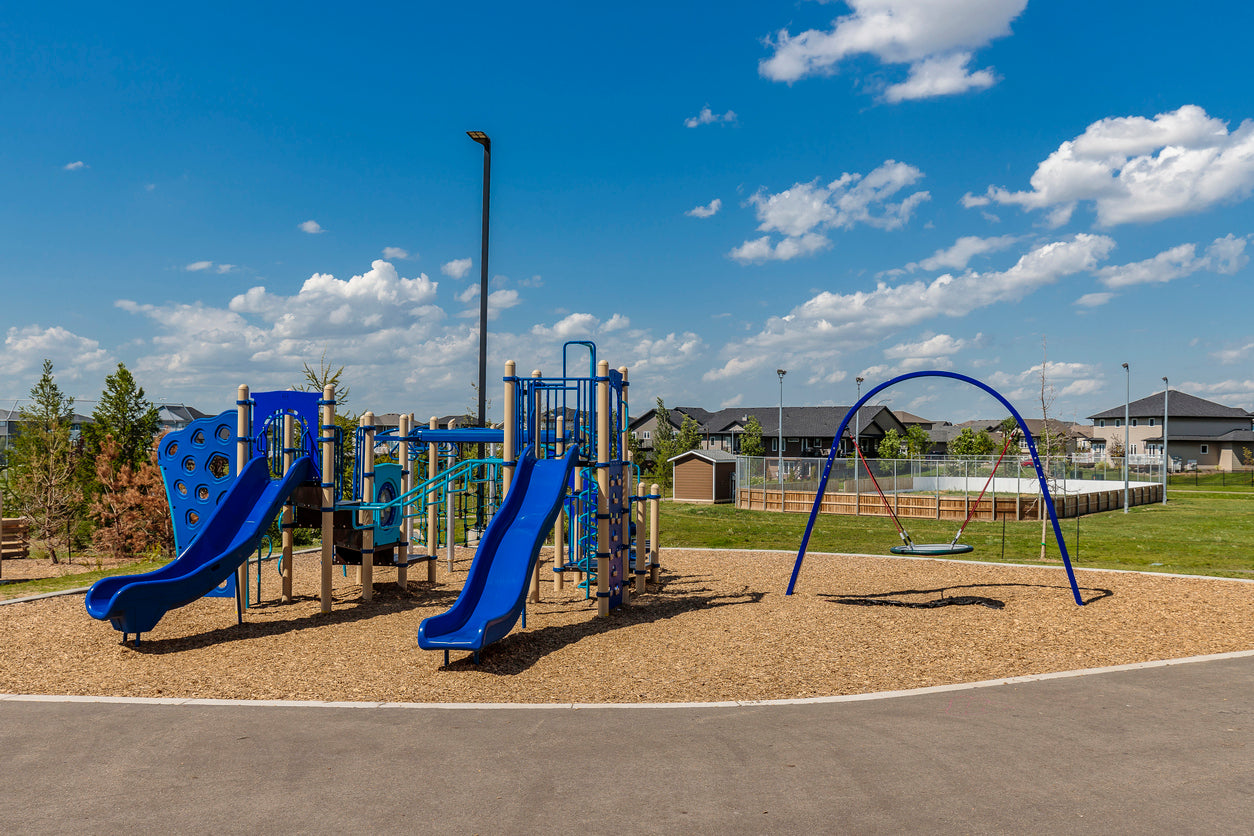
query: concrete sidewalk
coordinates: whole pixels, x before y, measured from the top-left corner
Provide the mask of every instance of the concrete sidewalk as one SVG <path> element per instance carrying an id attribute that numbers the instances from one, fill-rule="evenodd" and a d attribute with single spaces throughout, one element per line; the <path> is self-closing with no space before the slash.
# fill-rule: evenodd
<path id="1" fill-rule="evenodd" d="M 1246 829 L 1254 812 L 1254 658 L 1247 657 L 876 700 L 823 704 L 685 708 L 476 709 L 183 706 L 0 700 L 0 746 L 4 767 L 0 822 L 12 833 L 150 832 L 369 833 L 779 833 L 854 832 L 1069 833 L 1222 832 Z"/>

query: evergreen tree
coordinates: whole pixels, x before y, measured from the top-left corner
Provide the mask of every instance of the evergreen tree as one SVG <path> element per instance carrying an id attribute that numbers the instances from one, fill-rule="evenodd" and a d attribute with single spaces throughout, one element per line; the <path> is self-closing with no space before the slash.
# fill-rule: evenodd
<path id="1" fill-rule="evenodd" d="M 143 388 L 138 386 L 133 376 L 123 363 L 119 363 L 116 372 L 106 377 L 104 389 L 92 414 L 92 423 L 83 428 L 84 451 L 94 475 L 94 461 L 103 451 L 106 437 L 112 437 L 115 443 L 108 449 L 116 451 L 115 469 L 125 465 L 136 471 L 148 459 L 153 440 L 160 426 L 158 411 L 152 403 L 146 400 Z"/>
<path id="2" fill-rule="evenodd" d="M 740 438 L 740 453 L 745 456 L 760 457 L 765 455 L 765 446 L 762 426 L 756 415 L 751 415 L 746 423 Z"/>
<path id="3" fill-rule="evenodd" d="M 64 395 L 54 381 L 52 361 L 44 360 L 42 376 L 30 391 L 32 404 L 20 410 L 18 434 L 12 443 L 10 455 L 10 488 L 18 506 L 31 523 L 33 539 L 43 540 L 54 563 L 59 562 L 58 545 L 70 548 L 71 524 L 81 509 L 82 497 L 76 473 L 77 456 L 71 438 L 71 426 L 73 418 L 73 398 Z"/>

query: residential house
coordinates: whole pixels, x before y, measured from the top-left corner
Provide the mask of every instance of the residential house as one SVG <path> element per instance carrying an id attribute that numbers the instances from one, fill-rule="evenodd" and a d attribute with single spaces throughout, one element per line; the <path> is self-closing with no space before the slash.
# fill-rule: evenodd
<path id="1" fill-rule="evenodd" d="M 722 451 L 734 454 L 741 453 L 741 440 L 751 417 L 756 417 L 761 427 L 766 456 L 780 456 L 780 438 L 784 439 L 782 455 L 786 457 L 824 457 L 828 455 L 834 434 L 850 407 L 788 407 L 782 409 L 782 433 L 779 407 L 735 407 L 712 412 L 699 408 L 679 407 L 668 410 L 671 424 L 677 431 L 685 416 L 690 416 L 698 423 L 703 440 L 701 449 Z M 859 411 L 857 422 L 851 421 L 838 451 L 841 456 L 852 454 L 851 440 L 856 426 L 864 455 L 872 456 L 882 437 L 893 428 L 904 435 L 906 429 L 891 410 L 881 405 L 864 405 Z M 657 429 L 656 410 L 651 410 L 631 422 L 630 427 L 643 449 L 651 450 L 653 435 Z"/>
<path id="2" fill-rule="evenodd" d="M 209 416 L 201 411 L 183 404 L 158 403 L 154 405 L 158 411 L 159 421 L 159 431 L 174 431 L 186 428 L 192 421 Z"/>
<path id="3" fill-rule="evenodd" d="M 1131 458 L 1140 455 L 1161 458 L 1163 451 L 1164 406 L 1166 410 L 1167 448 L 1175 468 L 1178 464 L 1229 471 L 1241 466 L 1244 447 L 1254 449 L 1254 414 L 1240 407 L 1230 407 L 1182 392 L 1169 390 L 1166 394 L 1159 392 L 1127 404 L 1128 425 L 1124 425 L 1125 405 L 1119 405 L 1089 416 L 1094 421 L 1093 450 L 1108 455 L 1117 448 L 1122 448 L 1127 434 L 1127 452 Z"/>
<path id="4" fill-rule="evenodd" d="M 967 428 L 977 433 L 985 430 L 993 439 L 1000 453 L 1004 440 L 1001 433 L 1002 419 L 977 419 L 954 424 L 945 424 L 934 429 L 929 433 L 933 443 L 930 453 L 942 455 L 948 454 L 948 445 Z M 1091 434 L 1091 427 L 1049 418 L 1048 427 L 1050 437 L 1063 439 L 1063 453 L 1068 454 L 1087 448 Z M 1044 454 L 1042 447 L 1047 427 L 1045 419 L 1024 418 L 1025 423 L 1039 451 Z M 1027 440 L 1021 437 L 1017 446 L 1016 454 L 1028 452 Z"/>

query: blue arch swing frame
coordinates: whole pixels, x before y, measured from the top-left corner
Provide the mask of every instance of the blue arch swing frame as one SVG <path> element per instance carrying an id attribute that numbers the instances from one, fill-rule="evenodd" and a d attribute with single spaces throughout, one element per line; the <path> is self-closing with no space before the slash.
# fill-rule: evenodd
<path id="1" fill-rule="evenodd" d="M 972 385 L 991 395 L 1007 408 L 1016 421 L 1026 440 L 1038 478 L 1044 503 L 1049 515 L 1059 550 L 1062 557 L 1075 603 L 1080 606 L 1084 604 L 1065 543 L 1052 499 L 1034 440 L 1023 418 L 1011 403 L 991 387 L 976 379 L 958 373 L 938 370 L 928 370 L 908 373 L 898 376 L 876 386 L 863 396 L 845 416 L 834 436 L 832 445 L 817 490 L 814 505 L 810 513 L 798 554 L 788 585 L 786 595 L 793 594 L 814 524 L 818 514 L 841 439 L 851 420 L 858 410 L 878 393 L 899 383 L 917 378 L 936 377 L 958 380 Z"/>

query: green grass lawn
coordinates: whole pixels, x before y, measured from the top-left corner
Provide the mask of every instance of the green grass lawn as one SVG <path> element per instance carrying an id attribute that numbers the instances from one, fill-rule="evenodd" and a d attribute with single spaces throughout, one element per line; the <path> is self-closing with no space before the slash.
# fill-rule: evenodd
<path id="1" fill-rule="evenodd" d="M 131 564 L 106 570 L 83 572 L 53 578 L 6 582 L 0 585 L 0 600 L 17 598 L 89 586 L 101 578 L 114 575 L 142 573 L 152 571 L 164 565 L 165 561 L 142 560 Z"/>
<path id="2" fill-rule="evenodd" d="M 1228 493 L 1169 492 L 1169 502 L 1131 508 L 1128 514 L 1118 511 L 1060 520 L 1068 552 L 1076 566 L 1254 578 L 1254 490 L 1231 487 Z M 738 510 L 729 505 L 705 506 L 666 502 L 662 504 L 662 547 L 676 547 L 798 550 L 808 514 Z M 819 515 L 809 543 L 810 551 L 883 554 L 900 541 L 890 517 Z M 961 539 L 976 550 L 961 559 L 1038 563 L 1041 527 L 1039 522 L 1010 522 L 1004 523 L 972 521 Z M 950 542 L 957 530 L 958 522 L 926 520 L 902 520 L 916 543 Z M 1051 529 L 1047 538 L 1047 559 L 1059 561 L 1059 552 Z"/>

